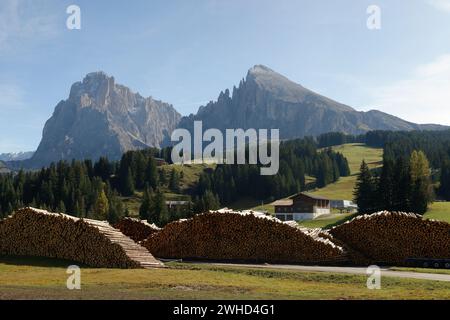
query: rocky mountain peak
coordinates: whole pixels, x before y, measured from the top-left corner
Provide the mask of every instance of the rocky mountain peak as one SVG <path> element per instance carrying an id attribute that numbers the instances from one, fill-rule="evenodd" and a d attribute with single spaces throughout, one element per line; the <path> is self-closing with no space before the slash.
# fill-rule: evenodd
<path id="1" fill-rule="evenodd" d="M 263 65 L 256 65 L 248 70 L 245 80 L 241 81 L 238 87 L 234 87 L 232 97 L 222 92 L 217 100 L 200 108 L 197 114 L 182 119 L 179 126 L 192 131 L 194 121 L 202 120 L 204 128 L 218 128 L 223 131 L 229 128 L 252 128 L 261 129 L 271 128 L 280 129 L 281 139 L 290 139 L 308 136 L 313 136 L 329 132 L 342 132 L 350 134 L 360 134 L 372 130 L 418 130 L 431 127 L 411 123 L 390 115 L 377 111 L 359 112 L 348 106 L 328 98 L 304 87 Z M 437 125 L 432 128 L 439 128 Z"/>
<path id="2" fill-rule="evenodd" d="M 70 91 L 69 100 L 70 100 L 81 105 L 81 107 L 92 106 L 90 107 L 100 106 L 104 104 L 106 99 L 111 93 L 115 91 L 116 87 L 115 81 L 114 77 L 109 77 L 105 72 L 99 71 L 87 74 L 82 81 L 77 82 L 73 84 Z"/>
<path id="3" fill-rule="evenodd" d="M 112 159 L 118 159 L 125 151 L 153 147 L 160 147 L 177 125 L 181 116 L 170 104 L 155 100 L 150 97 L 145 98 L 122 85 L 115 83 L 115 79 L 103 72 L 94 72 L 86 75 L 82 81 L 77 82 L 72 85 L 68 99 L 60 102 L 56 107 L 52 116 L 45 125 L 41 142 L 35 154 L 29 161 L 29 167 L 35 167 L 44 166 L 59 160 L 84 159 L 97 159 L 101 156 L 106 156 Z"/>

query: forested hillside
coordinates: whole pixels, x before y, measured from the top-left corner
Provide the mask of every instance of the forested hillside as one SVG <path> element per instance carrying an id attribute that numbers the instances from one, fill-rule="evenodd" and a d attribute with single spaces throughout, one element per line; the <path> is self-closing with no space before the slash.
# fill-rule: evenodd
<path id="1" fill-rule="evenodd" d="M 329 184 L 338 181 L 340 177 L 350 175 L 350 170 L 347 159 L 341 154 L 328 149 L 320 151 L 314 139 L 307 138 L 283 142 L 280 146 L 280 166 L 278 174 L 274 176 L 261 176 L 257 165 L 218 165 L 215 170 L 204 172 L 200 179 L 196 192 L 196 196 L 202 196 L 210 192 L 217 194 L 222 204 L 228 204 L 242 197 L 250 197 L 254 199 L 271 201 L 305 190 L 305 175 L 316 177 L 316 187 L 324 187 Z"/>
<path id="2" fill-rule="evenodd" d="M 187 187 L 183 184 L 185 171 L 182 166 L 166 165 L 158 167 L 155 157 L 161 157 L 169 161 L 170 149 L 151 149 L 140 151 L 131 151 L 124 154 L 119 162 L 113 162 L 103 157 L 94 163 L 90 160 L 66 162 L 62 161 L 37 171 L 19 171 L 15 173 L 0 175 L 0 215 L 5 216 L 21 206 L 31 206 L 68 213 L 75 216 L 105 219 L 113 222 L 128 213 L 122 199 L 136 195 L 138 190 L 142 195 L 139 212 L 142 218 L 161 225 L 176 219 L 189 216 L 196 212 L 218 208 L 244 196 L 250 196 L 256 199 L 274 199 L 292 194 L 305 189 L 305 175 L 315 176 L 318 186 L 325 186 L 350 173 L 348 163 L 344 156 L 329 149 L 319 150 L 314 140 L 309 138 L 285 142 L 280 145 L 280 170 L 276 176 L 261 176 L 258 165 L 219 165 L 215 167 L 207 167 L 198 173 L 198 177 L 188 177 L 191 184 Z M 174 194 L 186 194 L 192 201 L 182 210 L 178 209 L 171 213 L 165 206 L 167 192 Z"/>
<path id="3" fill-rule="evenodd" d="M 359 142 L 375 148 L 383 148 L 384 160 L 389 163 L 401 161 L 405 163 L 409 162 L 412 154 L 416 151 L 422 151 L 429 162 L 430 170 L 432 181 L 436 187 L 436 193 L 437 197 L 445 200 L 450 200 L 450 130 L 444 131 L 414 131 L 410 132 L 376 131 L 369 132 L 363 135 L 355 136 L 347 135 L 340 133 L 331 133 L 323 135 L 317 138 L 318 145 L 322 147 L 326 147 L 338 145 L 345 143 Z"/>

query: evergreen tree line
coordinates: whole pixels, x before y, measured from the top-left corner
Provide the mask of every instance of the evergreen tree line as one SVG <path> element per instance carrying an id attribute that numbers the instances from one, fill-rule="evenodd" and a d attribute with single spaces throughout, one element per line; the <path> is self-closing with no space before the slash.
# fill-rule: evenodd
<path id="1" fill-rule="evenodd" d="M 165 171 L 158 169 L 155 157 L 167 157 L 168 149 L 159 150 L 155 149 L 137 151 L 131 151 L 124 154 L 120 161 L 111 162 L 104 156 L 94 163 L 90 160 L 52 163 L 49 167 L 36 171 L 28 171 L 20 170 L 16 173 L 4 174 L 0 175 L 0 217 L 5 217 L 18 208 L 25 206 L 32 206 L 53 211 L 64 212 L 74 216 L 107 220 L 114 222 L 128 214 L 119 196 L 133 196 L 136 190 L 142 190 L 146 187 L 159 192 L 160 187 L 166 185 L 174 192 L 179 192 L 179 186 L 182 175 L 174 169 L 168 179 L 165 175 Z"/>
<path id="2" fill-rule="evenodd" d="M 371 171 L 365 161 L 362 162 L 354 193 L 356 201 L 358 205 L 360 214 L 371 213 L 384 210 L 393 211 L 413 212 L 419 214 L 423 214 L 428 210 L 428 205 L 433 199 L 434 194 L 430 176 L 431 172 L 428 159 L 423 151 L 413 151 L 409 158 L 400 157 L 395 160 L 387 157 L 384 158 L 382 170 L 378 172 Z"/>
<path id="3" fill-rule="evenodd" d="M 364 143 L 365 141 L 365 135 L 349 135 L 344 133 L 338 132 L 329 132 L 331 133 L 327 133 L 320 135 L 316 138 L 317 142 L 319 148 L 323 148 L 335 146 L 344 144 L 355 143 Z"/>
<path id="4" fill-rule="evenodd" d="M 11 213 L 18 208 L 25 206 L 31 206 L 61 212 L 67 212 L 74 216 L 116 221 L 119 217 L 125 214 L 122 203 L 118 198 L 119 192 L 112 187 L 110 179 L 104 179 L 97 173 L 99 161 L 94 167 L 90 161 L 74 161 L 70 164 L 62 161 L 37 171 L 25 171 L 21 170 L 16 174 L 6 174 L 0 175 L 0 216 L 4 217 Z"/>
<path id="5" fill-rule="evenodd" d="M 347 160 L 344 156 L 329 149 L 319 151 L 315 140 L 311 138 L 299 139 L 280 143 L 280 165 L 278 174 L 271 176 L 261 176 L 259 165 L 217 165 L 215 169 L 206 171 L 201 175 L 195 193 L 198 199 L 210 203 L 214 203 L 213 199 L 216 198 L 217 203 L 225 205 L 246 196 L 256 199 L 271 201 L 275 199 L 287 196 L 305 190 L 307 186 L 305 176 L 309 175 L 315 177 L 317 187 L 323 187 L 338 180 L 342 176 L 348 176 L 350 172 Z"/>
<path id="6" fill-rule="evenodd" d="M 397 159 L 404 158 L 403 161 L 409 161 L 409 156 L 415 150 L 422 150 L 426 156 L 432 169 L 432 180 L 440 184 L 436 191 L 439 198 L 450 201 L 450 130 L 445 130 L 441 131 L 372 131 L 365 134 L 356 136 L 339 133 L 329 133 L 321 135 L 317 139 L 318 147 L 325 147 L 347 143 L 364 143 L 372 147 L 383 148 L 384 152 L 384 157 L 388 159 Z"/>
<path id="7" fill-rule="evenodd" d="M 155 191 L 149 186 L 147 185 L 144 190 L 142 203 L 139 209 L 139 216 L 141 220 L 146 220 L 150 223 L 155 224 L 159 226 L 163 226 L 170 222 L 184 218 L 188 218 L 193 216 L 194 212 L 201 212 L 199 211 L 194 211 L 193 205 L 191 201 L 187 201 L 187 205 L 181 206 L 174 206 L 170 208 L 166 205 L 166 197 L 160 188 Z"/>

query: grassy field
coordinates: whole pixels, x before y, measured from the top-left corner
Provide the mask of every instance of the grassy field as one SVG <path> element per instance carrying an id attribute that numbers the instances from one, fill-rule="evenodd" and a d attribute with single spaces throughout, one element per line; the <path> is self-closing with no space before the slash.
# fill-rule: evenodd
<path id="1" fill-rule="evenodd" d="M 432 204 L 431 205 L 429 211 L 423 216 L 428 219 L 432 219 L 450 222 L 450 202 L 436 202 Z"/>
<path id="2" fill-rule="evenodd" d="M 182 171 L 183 176 L 181 180 L 181 189 L 184 191 L 189 189 L 195 186 L 199 179 L 200 175 L 204 170 L 209 168 L 211 169 L 215 168 L 215 165 L 205 164 L 187 164 L 182 166 L 178 165 L 165 165 L 161 167 L 165 172 L 167 180 L 169 180 L 171 172 L 174 168 L 181 173 Z"/>
<path id="3" fill-rule="evenodd" d="M 351 217 L 353 215 L 349 214 L 331 214 L 329 215 L 325 215 L 313 220 L 299 222 L 300 225 L 304 227 L 311 228 L 318 228 L 327 229 L 332 227 L 333 226 L 345 221 Z"/>
<path id="4" fill-rule="evenodd" d="M 341 153 L 347 158 L 351 172 L 351 176 L 347 177 L 341 177 L 337 183 L 331 184 L 324 188 L 311 191 L 311 193 L 333 199 L 345 199 L 349 200 L 353 199 L 353 192 L 362 159 L 365 159 L 371 169 L 372 169 L 382 166 L 382 160 L 383 150 L 381 149 L 369 147 L 363 144 L 347 144 L 333 147 L 333 150 Z M 259 201 L 252 199 L 242 199 L 229 206 L 234 209 L 250 209 L 262 211 L 267 211 L 270 213 L 274 213 L 274 207 L 268 203 L 262 206 Z M 302 225 L 313 227 L 323 227 L 337 222 L 346 216 L 340 217 L 333 216 L 331 217 L 325 217 L 319 221 L 315 222 L 316 221 L 302 223 Z M 315 180 L 313 177 L 307 176 L 306 179 L 307 184 L 312 184 Z"/>
<path id="5" fill-rule="evenodd" d="M 450 276 L 450 270 L 446 269 L 440 269 L 422 268 L 418 268 L 398 267 L 393 267 L 389 269 L 395 271 L 400 271 L 424 273 L 444 274 L 449 274 Z"/>
<path id="6" fill-rule="evenodd" d="M 371 169 L 379 167 L 382 165 L 383 150 L 378 148 L 372 148 L 362 144 L 347 144 L 333 147 L 334 151 L 342 153 L 347 158 L 351 172 L 351 176 L 347 177 L 341 177 L 337 183 L 331 184 L 321 189 L 315 190 L 311 193 L 333 199 L 345 199 L 349 200 L 353 199 L 353 193 L 356 180 L 362 160 L 366 161 Z"/>
<path id="7" fill-rule="evenodd" d="M 12 258 L 0 257 L 0 299 L 226 299 L 230 300 L 249 299 L 420 299 L 450 299 L 450 283 L 383 277 L 381 290 L 367 290 L 365 276 L 340 274 L 301 272 L 265 269 L 229 267 L 217 267 L 202 265 L 172 264 L 168 269 L 140 270 L 97 269 L 81 267 L 81 290 L 70 291 L 66 287 L 68 262 L 34 258 Z"/>

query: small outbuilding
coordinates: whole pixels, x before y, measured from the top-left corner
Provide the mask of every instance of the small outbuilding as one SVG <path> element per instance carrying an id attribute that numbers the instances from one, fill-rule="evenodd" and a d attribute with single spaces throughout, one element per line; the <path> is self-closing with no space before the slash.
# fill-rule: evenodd
<path id="1" fill-rule="evenodd" d="M 331 208 L 339 210 L 341 212 L 354 213 L 358 212 L 358 206 L 353 201 L 349 200 L 331 200 L 330 205 L 331 203 Z"/>

